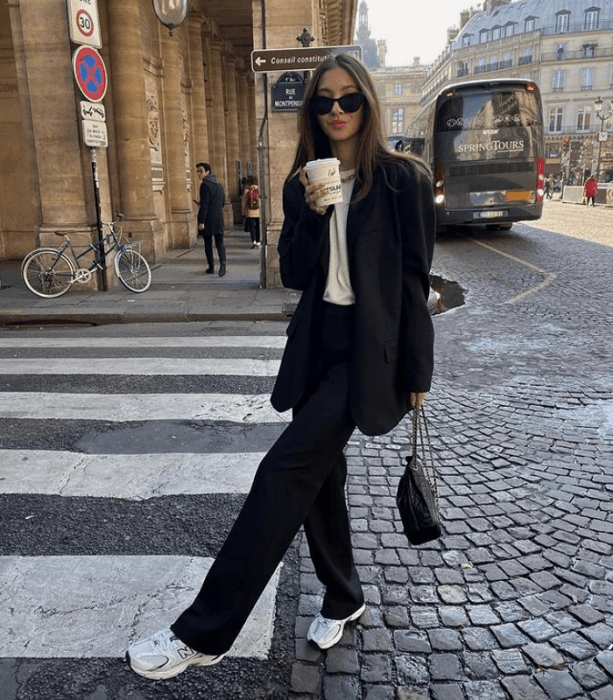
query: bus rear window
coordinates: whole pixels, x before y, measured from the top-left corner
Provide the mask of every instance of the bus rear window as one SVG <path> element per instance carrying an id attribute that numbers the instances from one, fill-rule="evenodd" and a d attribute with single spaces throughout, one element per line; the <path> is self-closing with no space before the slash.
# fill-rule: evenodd
<path id="1" fill-rule="evenodd" d="M 526 127 L 541 126 L 541 122 L 537 99 L 534 93 L 520 90 L 507 90 L 486 94 L 472 93 L 459 93 L 451 96 L 441 103 L 438 111 L 436 130 L 443 132 L 453 132 L 469 130 L 498 129 L 509 127 Z"/>

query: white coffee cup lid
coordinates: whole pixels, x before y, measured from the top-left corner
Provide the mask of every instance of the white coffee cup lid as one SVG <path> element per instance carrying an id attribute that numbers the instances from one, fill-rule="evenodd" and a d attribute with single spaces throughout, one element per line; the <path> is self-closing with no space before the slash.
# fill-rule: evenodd
<path id="1" fill-rule="evenodd" d="M 312 161 L 307 162 L 306 167 L 307 169 L 315 167 L 320 167 L 333 164 L 340 164 L 340 161 L 336 158 L 329 158 L 325 159 L 320 159 Z"/>

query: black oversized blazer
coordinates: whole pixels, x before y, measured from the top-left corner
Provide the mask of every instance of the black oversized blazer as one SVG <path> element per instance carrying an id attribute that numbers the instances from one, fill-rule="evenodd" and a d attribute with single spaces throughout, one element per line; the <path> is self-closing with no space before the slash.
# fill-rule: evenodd
<path id="1" fill-rule="evenodd" d="M 433 325 L 427 306 L 429 279 L 435 236 L 435 214 L 431 183 L 425 171 L 410 161 L 399 158 L 379 164 L 376 170 L 372 187 L 366 198 L 349 207 L 347 230 L 350 277 L 356 300 L 353 352 L 349 377 L 349 404 L 355 423 L 364 434 L 377 435 L 390 431 L 408 412 L 408 392 L 425 392 L 430 389 L 433 364 Z M 305 202 L 304 187 L 296 176 L 285 185 L 283 196 L 285 218 L 278 245 L 283 286 L 304 292 L 287 329 L 288 339 L 271 400 L 275 410 L 284 411 L 296 406 L 309 388 L 309 379 L 316 357 L 329 255 L 329 225 L 332 207 L 322 217 L 312 211 Z"/>

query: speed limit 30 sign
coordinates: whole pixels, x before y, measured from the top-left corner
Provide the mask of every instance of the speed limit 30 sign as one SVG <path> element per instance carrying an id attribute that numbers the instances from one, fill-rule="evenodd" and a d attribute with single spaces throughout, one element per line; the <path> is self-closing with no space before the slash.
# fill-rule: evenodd
<path id="1" fill-rule="evenodd" d="M 73 43 L 99 48 L 102 46 L 97 0 L 67 0 L 68 6 L 70 33 L 70 38 Z"/>

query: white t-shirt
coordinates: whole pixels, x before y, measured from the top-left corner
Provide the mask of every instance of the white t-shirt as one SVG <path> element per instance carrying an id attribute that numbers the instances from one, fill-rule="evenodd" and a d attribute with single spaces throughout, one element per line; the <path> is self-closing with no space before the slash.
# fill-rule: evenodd
<path id="1" fill-rule="evenodd" d="M 343 306 L 355 304 L 355 297 L 350 281 L 346 228 L 349 206 L 355 179 L 355 170 L 341 171 L 342 203 L 336 203 L 330 220 L 329 236 L 330 250 L 328 273 L 323 299 L 327 302 Z"/>

